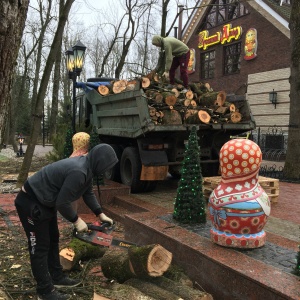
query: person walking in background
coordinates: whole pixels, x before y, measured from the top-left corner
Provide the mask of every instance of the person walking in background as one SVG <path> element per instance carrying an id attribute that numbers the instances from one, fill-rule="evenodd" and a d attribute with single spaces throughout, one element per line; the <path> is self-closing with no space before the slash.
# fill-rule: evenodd
<path id="1" fill-rule="evenodd" d="M 46 166 L 27 179 L 15 200 L 16 209 L 28 240 L 28 245 L 32 272 L 37 284 L 36 291 L 37 289 L 38 299 L 59 300 L 68 299 L 71 297 L 57 291 L 56 288 L 69 287 L 73 287 L 79 285 L 80 281 L 67 277 L 63 272 L 59 257 L 59 235 L 57 215 L 57 211 L 67 220 L 73 223 L 78 232 L 88 231 L 88 226 L 77 214 L 72 208 L 71 203 L 81 197 L 94 214 L 99 218 L 101 222 L 108 222 L 113 224 L 113 220 L 105 215 L 93 191 L 92 181 L 94 176 L 100 176 L 107 170 L 113 167 L 118 161 L 116 154 L 112 147 L 106 144 L 101 144 L 92 148 L 86 156 L 80 156 L 68 158 L 55 162 Z"/>
<path id="2" fill-rule="evenodd" d="M 173 37 L 166 37 L 164 38 L 158 35 L 154 35 L 152 39 L 152 44 L 156 46 L 161 48 L 161 50 L 165 52 L 165 63 L 163 76 L 170 80 L 170 86 L 167 88 L 172 88 L 175 83 L 175 74 L 176 70 L 180 65 L 180 75 L 183 82 L 184 88 L 183 92 L 185 92 L 189 89 L 188 82 L 188 71 L 187 71 L 190 55 L 190 51 L 187 45 L 181 41 Z"/>

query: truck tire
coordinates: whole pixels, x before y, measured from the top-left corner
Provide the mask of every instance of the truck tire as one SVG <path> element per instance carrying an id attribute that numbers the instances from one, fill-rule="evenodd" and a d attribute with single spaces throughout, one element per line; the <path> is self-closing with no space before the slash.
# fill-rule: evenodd
<path id="1" fill-rule="evenodd" d="M 142 166 L 139 154 L 138 149 L 134 147 L 126 147 L 123 152 L 120 163 L 120 166 L 121 180 L 124 185 L 131 186 L 131 192 L 134 193 L 143 192 L 145 187 L 145 182 L 140 180 L 140 178 L 141 170 Z"/>
<path id="2" fill-rule="evenodd" d="M 111 146 L 114 150 L 119 160 L 117 164 L 112 168 L 104 173 L 104 177 L 109 180 L 121 183 L 120 163 L 121 158 L 123 149 L 122 148 L 122 147 L 118 145 L 112 144 Z"/>

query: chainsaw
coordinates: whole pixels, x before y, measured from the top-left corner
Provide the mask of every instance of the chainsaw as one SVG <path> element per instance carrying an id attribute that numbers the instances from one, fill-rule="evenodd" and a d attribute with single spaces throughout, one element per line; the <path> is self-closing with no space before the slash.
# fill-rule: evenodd
<path id="1" fill-rule="evenodd" d="M 78 232 L 74 228 L 73 235 L 74 237 L 85 242 L 90 243 L 94 245 L 105 247 L 114 246 L 125 248 L 128 248 L 132 246 L 136 246 L 136 244 L 126 241 L 115 238 L 111 235 L 115 227 L 114 223 L 113 225 L 107 222 L 99 223 L 101 222 L 96 222 L 92 224 L 87 224 L 88 226 L 88 231 L 86 232 Z"/>

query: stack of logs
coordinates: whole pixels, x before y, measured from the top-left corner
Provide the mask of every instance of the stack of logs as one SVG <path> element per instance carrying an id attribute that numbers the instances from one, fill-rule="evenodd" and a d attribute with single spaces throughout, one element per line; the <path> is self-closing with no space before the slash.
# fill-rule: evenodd
<path id="1" fill-rule="evenodd" d="M 214 123 L 237 123 L 242 120 L 242 116 L 237 107 L 232 103 L 226 101 L 226 94 L 224 91 L 214 92 L 208 83 L 193 83 L 189 84 L 189 91 L 183 92 L 184 88 L 182 84 L 178 83 L 171 89 L 168 88 L 168 83 L 164 83 L 160 77 L 156 74 L 150 73 L 148 75 L 132 81 L 120 80 L 112 81 L 109 86 L 99 85 L 98 92 L 103 96 L 111 94 L 115 94 L 136 89 L 137 84 L 143 89 L 148 102 L 149 113 L 152 120 L 155 124 L 196 124 L 203 123 L 207 124 Z"/>

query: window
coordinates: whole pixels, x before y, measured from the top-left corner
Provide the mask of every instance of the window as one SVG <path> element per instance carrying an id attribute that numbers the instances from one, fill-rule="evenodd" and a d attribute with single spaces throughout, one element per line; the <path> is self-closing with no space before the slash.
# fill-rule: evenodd
<path id="1" fill-rule="evenodd" d="M 201 70 L 201 74 L 200 75 L 202 79 L 205 79 L 214 78 L 215 62 L 215 51 L 210 51 L 208 52 L 202 53 L 200 59 Z"/>
<path id="2" fill-rule="evenodd" d="M 199 31 L 207 30 L 211 28 L 230 21 L 231 20 L 245 15 L 249 13 L 249 12 L 245 6 L 241 3 L 235 0 L 216 0 L 211 3 L 213 5 L 212 6 L 207 16 L 202 25 L 199 29 Z"/>
<path id="3" fill-rule="evenodd" d="M 228 46 L 224 47 L 224 75 L 235 74 L 240 72 L 241 54 L 241 43 L 235 43 L 237 44 L 232 44 Z"/>

